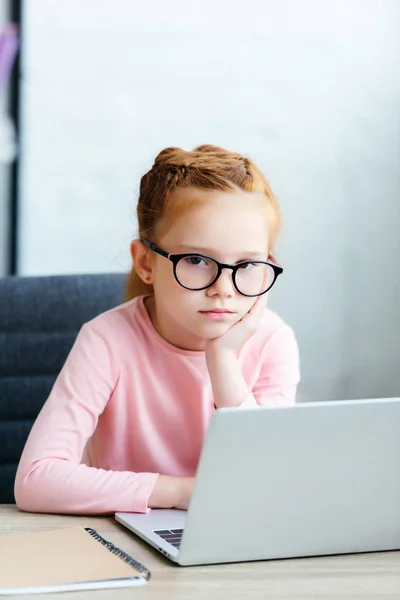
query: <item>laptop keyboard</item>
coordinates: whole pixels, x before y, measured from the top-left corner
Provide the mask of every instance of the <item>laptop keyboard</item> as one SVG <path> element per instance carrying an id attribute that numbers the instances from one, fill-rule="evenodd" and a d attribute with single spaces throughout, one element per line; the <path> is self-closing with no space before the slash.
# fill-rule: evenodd
<path id="1" fill-rule="evenodd" d="M 165 529 L 161 530 L 154 530 L 153 532 L 172 545 L 176 548 L 179 548 L 183 532 L 183 529 L 174 529 L 168 530 Z"/>

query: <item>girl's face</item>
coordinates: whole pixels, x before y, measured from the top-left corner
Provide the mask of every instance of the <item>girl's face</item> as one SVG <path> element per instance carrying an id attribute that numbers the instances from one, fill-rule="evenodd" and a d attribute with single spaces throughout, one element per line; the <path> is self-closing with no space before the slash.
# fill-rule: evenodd
<path id="1" fill-rule="evenodd" d="M 171 202 L 183 204 L 175 213 L 179 215 L 165 233 L 158 236 L 156 242 L 159 247 L 171 254 L 191 252 L 207 255 L 222 263 L 233 264 L 247 260 L 267 260 L 269 245 L 265 195 L 256 193 L 210 191 L 193 189 L 175 191 Z M 205 341 L 221 336 L 250 310 L 257 298 L 242 296 L 235 288 L 232 281 L 232 271 L 228 269 L 223 270 L 218 280 L 208 289 L 196 291 L 188 290 L 179 285 L 174 276 L 172 262 L 151 250 L 150 255 L 151 274 L 154 290 L 154 298 L 147 302 L 147 308 L 154 325 L 162 337 L 177 347 L 189 350 L 203 350 Z M 225 309 L 230 312 L 217 316 L 209 312 L 217 309 Z"/>

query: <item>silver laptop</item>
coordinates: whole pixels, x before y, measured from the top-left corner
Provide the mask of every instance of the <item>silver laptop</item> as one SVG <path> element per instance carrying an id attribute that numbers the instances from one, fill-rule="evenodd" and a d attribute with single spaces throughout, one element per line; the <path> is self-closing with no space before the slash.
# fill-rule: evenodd
<path id="1" fill-rule="evenodd" d="M 197 471 L 194 494 L 188 511 L 154 509 L 147 514 L 115 513 L 118 521 L 170 559 L 181 565 L 206 564 L 400 549 L 400 398 L 299 404 L 291 407 L 217 410 L 211 418 Z"/>

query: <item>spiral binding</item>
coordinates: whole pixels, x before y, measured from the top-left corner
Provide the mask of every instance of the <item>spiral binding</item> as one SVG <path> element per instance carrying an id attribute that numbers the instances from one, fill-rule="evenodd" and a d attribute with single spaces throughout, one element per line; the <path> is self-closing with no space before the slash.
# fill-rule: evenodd
<path id="1" fill-rule="evenodd" d="M 117 547 L 113 544 L 105 539 L 95 530 L 91 528 L 86 527 L 85 529 L 92 537 L 98 541 L 104 546 L 113 554 L 119 557 L 126 563 L 133 567 L 139 572 L 143 575 L 147 581 L 150 577 L 150 571 L 143 565 L 134 559 L 121 549 Z"/>

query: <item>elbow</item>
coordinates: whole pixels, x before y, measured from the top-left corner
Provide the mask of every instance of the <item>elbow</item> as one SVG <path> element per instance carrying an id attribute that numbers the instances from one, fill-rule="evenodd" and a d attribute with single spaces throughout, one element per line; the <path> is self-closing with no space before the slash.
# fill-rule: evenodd
<path id="1" fill-rule="evenodd" d="M 22 477 L 17 473 L 14 485 L 14 495 L 16 504 L 19 510 L 29 512 L 34 511 L 32 499 L 34 497 L 30 488 L 30 484 L 29 480 Z"/>
<path id="2" fill-rule="evenodd" d="M 37 506 L 37 491 L 36 486 L 31 475 L 22 471 L 20 466 L 17 471 L 14 486 L 14 495 L 16 504 L 19 510 L 27 512 L 39 512 Z"/>
<path id="3" fill-rule="evenodd" d="M 28 512 L 53 512 L 51 504 L 49 501 L 48 494 L 44 493 L 48 484 L 44 479 L 45 475 L 43 471 L 43 465 L 38 464 L 36 465 L 30 465 L 26 468 L 18 467 L 14 484 L 14 494 L 16 505 L 21 511 Z"/>

